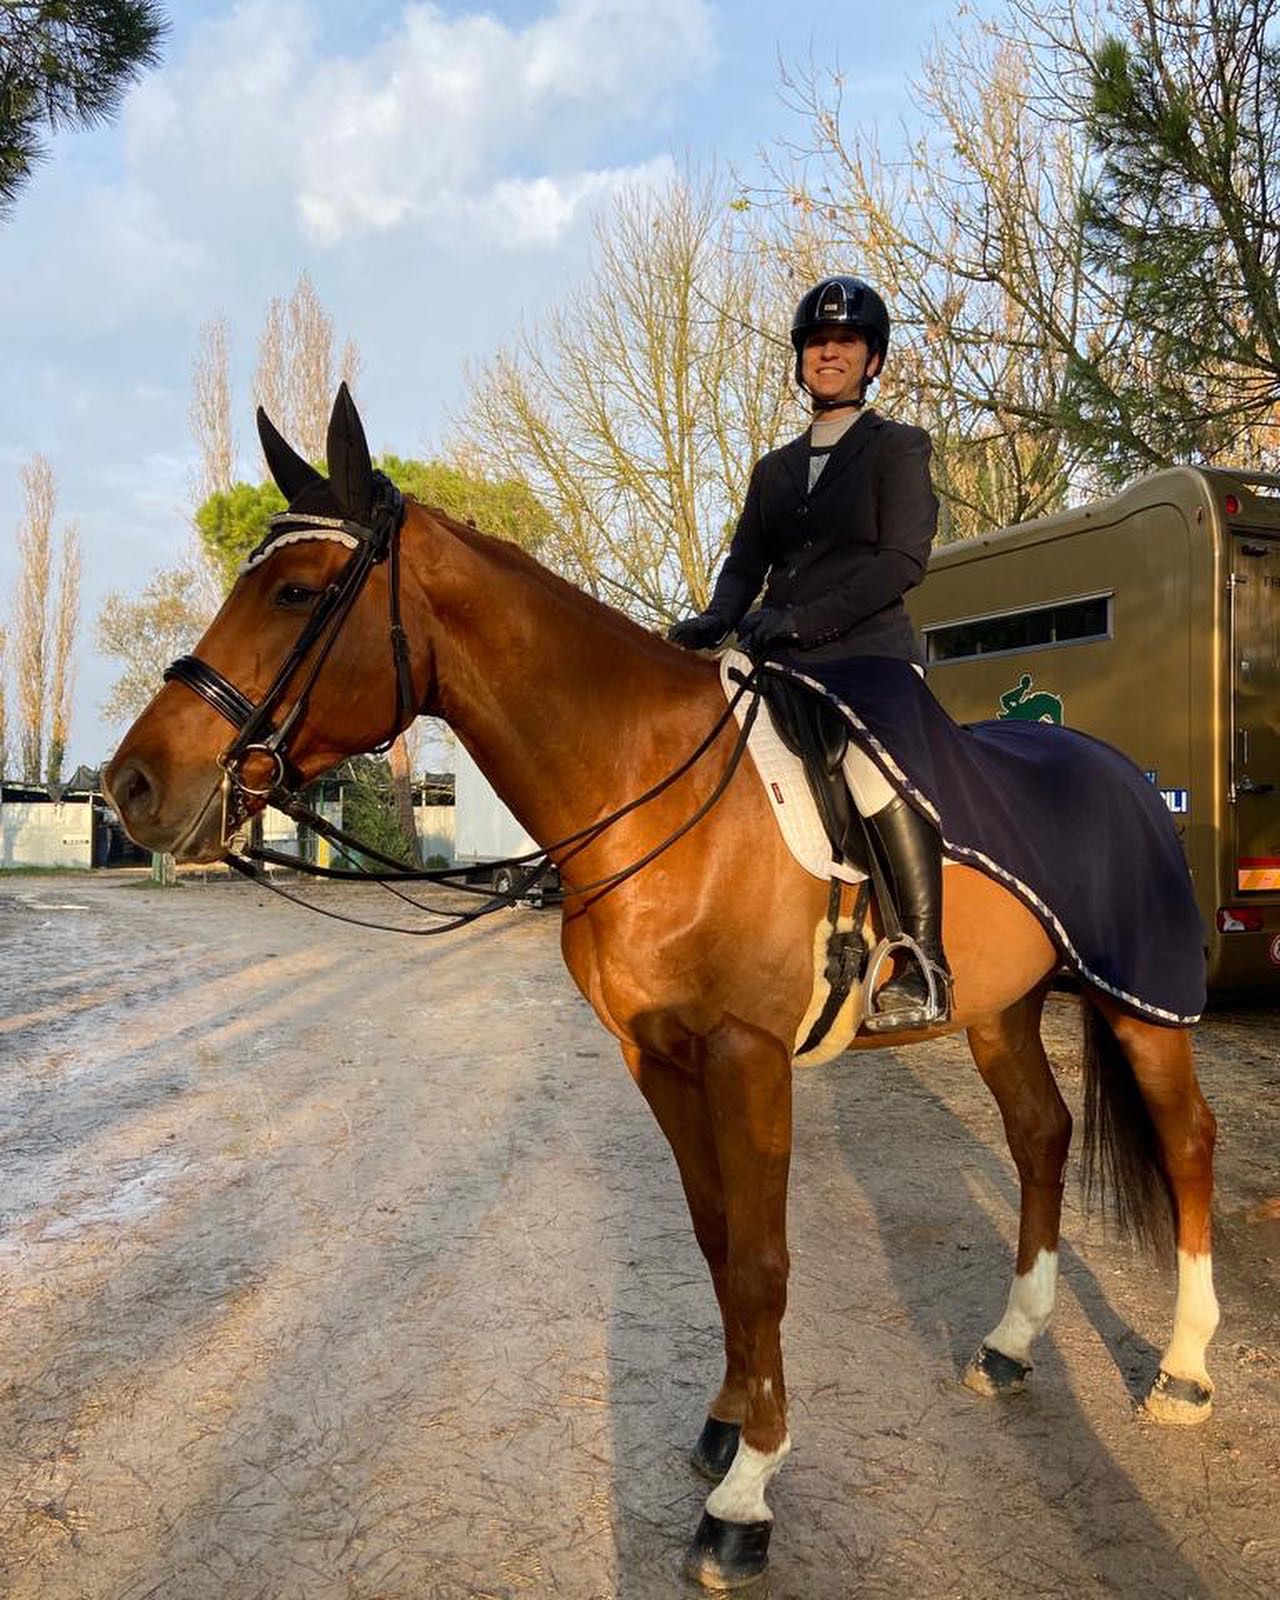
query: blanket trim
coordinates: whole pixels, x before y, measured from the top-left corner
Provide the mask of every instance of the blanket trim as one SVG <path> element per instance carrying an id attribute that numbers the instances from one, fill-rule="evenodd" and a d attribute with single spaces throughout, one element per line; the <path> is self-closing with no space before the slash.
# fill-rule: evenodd
<path id="1" fill-rule="evenodd" d="M 953 842 L 942 831 L 940 814 L 930 798 L 917 788 L 852 709 L 821 682 L 785 663 L 773 662 L 774 668 L 804 683 L 839 709 L 865 752 L 875 761 L 898 792 L 927 814 L 938 827 L 946 854 L 957 860 L 968 860 L 1010 889 L 1037 915 L 1075 972 L 1091 986 L 1101 990 L 1155 1020 L 1168 1025 L 1186 1027 L 1198 1021 L 1200 1013 L 1183 1016 L 1143 1000 L 1100 977 L 1085 964 L 1053 910 L 1030 887 L 979 850 Z"/>

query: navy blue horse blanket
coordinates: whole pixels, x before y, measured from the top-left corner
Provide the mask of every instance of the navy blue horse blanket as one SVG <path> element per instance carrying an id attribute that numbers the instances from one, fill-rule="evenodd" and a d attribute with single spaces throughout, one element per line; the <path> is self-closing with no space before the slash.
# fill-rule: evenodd
<path id="1" fill-rule="evenodd" d="M 1046 723 L 1005 720 L 959 725 L 950 718 L 910 663 L 876 656 L 807 663 L 798 653 L 771 665 L 819 690 L 838 705 L 854 738 L 900 794 L 939 826 L 947 855 L 986 872 L 1018 896 L 1038 917 L 1071 971 L 1159 1023 L 1188 1026 L 1198 1018 L 1206 1001 L 1204 933 L 1185 857 L 1173 821 L 1157 789 L 1130 760 L 1113 747 L 1078 731 Z"/>

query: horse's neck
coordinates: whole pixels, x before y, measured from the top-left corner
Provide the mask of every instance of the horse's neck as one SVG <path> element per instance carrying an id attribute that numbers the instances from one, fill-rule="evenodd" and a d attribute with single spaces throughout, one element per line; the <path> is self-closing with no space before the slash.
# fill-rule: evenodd
<path id="1" fill-rule="evenodd" d="M 662 773 L 646 770 L 643 757 L 655 744 L 655 717 L 673 732 L 676 749 L 688 742 L 681 723 L 696 724 L 715 691 L 704 664 L 670 649 L 611 610 L 550 576 L 491 539 L 460 535 L 428 518 L 418 549 L 426 556 L 419 573 L 431 614 L 437 688 L 433 706 L 463 742 L 501 798 L 536 839 L 547 844 L 632 798 Z"/>

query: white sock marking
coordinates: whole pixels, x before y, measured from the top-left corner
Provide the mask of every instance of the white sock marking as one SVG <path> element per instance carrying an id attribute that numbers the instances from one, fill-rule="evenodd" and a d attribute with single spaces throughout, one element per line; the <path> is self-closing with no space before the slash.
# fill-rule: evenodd
<path id="1" fill-rule="evenodd" d="M 707 1498 L 706 1505 L 708 1512 L 722 1520 L 738 1523 L 755 1523 L 772 1520 L 773 1515 L 764 1498 L 765 1489 L 790 1452 L 791 1444 L 788 1435 L 777 1451 L 770 1453 L 758 1451 L 740 1440 L 734 1460 L 726 1476 Z"/>
<path id="2" fill-rule="evenodd" d="M 1048 1325 L 1054 1307 L 1058 1266 L 1058 1251 L 1042 1249 L 1028 1272 L 1014 1277 L 1003 1319 L 984 1341 L 987 1346 L 1025 1365 L 1029 1365 L 1031 1344 Z"/>
<path id="3" fill-rule="evenodd" d="M 1178 1249 L 1178 1285 L 1172 1337 L 1161 1361 L 1161 1367 L 1172 1376 L 1192 1379 L 1208 1387 L 1213 1387 L 1205 1366 L 1206 1348 L 1218 1325 L 1219 1311 L 1212 1280 L 1212 1258 L 1210 1253 L 1194 1254 Z"/>

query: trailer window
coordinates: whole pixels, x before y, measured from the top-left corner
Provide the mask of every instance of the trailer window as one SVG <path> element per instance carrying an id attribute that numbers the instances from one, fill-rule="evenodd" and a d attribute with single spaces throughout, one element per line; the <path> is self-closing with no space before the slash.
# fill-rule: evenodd
<path id="1" fill-rule="evenodd" d="M 932 662 L 1008 653 L 1100 639 L 1111 637 L 1111 595 L 1105 595 L 925 629 L 927 659 Z"/>

